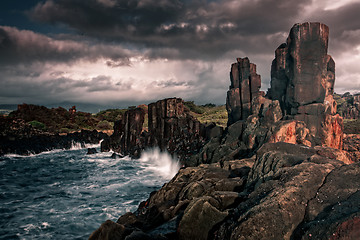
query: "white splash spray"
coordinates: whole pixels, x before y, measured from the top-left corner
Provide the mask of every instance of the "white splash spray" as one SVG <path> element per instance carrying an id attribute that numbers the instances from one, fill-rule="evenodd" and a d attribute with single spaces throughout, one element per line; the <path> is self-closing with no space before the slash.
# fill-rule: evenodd
<path id="1" fill-rule="evenodd" d="M 86 148 L 96 148 L 100 147 L 102 141 L 103 141 L 102 139 L 99 143 L 95 144 L 88 144 L 72 141 L 71 144 L 71 148 L 68 150 L 78 150 Z"/>
<path id="2" fill-rule="evenodd" d="M 148 169 L 149 169 L 156 173 L 160 174 L 163 178 L 167 179 L 171 179 L 177 173 L 180 168 L 180 164 L 178 160 L 173 159 L 169 153 L 167 152 L 161 152 L 159 148 L 155 148 L 151 149 L 148 149 L 143 152 L 139 160 L 143 163 L 148 165 Z"/>

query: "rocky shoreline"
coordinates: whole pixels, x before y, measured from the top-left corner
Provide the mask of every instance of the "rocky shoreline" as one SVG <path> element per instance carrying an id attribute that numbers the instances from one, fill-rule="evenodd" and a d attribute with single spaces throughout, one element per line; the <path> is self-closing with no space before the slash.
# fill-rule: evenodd
<path id="1" fill-rule="evenodd" d="M 261 83 L 260 77 L 256 72 L 256 65 L 251 63 L 248 58 L 238 58 L 231 68 L 230 77 L 231 84 L 227 96 L 227 107 L 229 115 L 228 126 L 225 130 L 203 135 L 202 126 L 198 128 L 186 121 L 178 124 L 184 115 L 180 114 L 181 104 L 170 104 L 165 100 L 160 103 L 162 110 L 149 121 L 161 122 L 158 134 L 167 140 L 162 149 L 169 150 L 172 142 L 177 140 L 177 146 L 183 146 L 187 149 L 191 149 L 186 143 L 190 141 L 178 137 L 190 130 L 199 129 L 198 137 L 213 136 L 204 140 L 200 149 L 190 156 L 180 155 L 187 167 L 180 170 L 176 176 L 158 191 L 151 193 L 149 198 L 140 204 L 136 211 L 122 216 L 115 222 L 108 220 L 92 233 L 89 240 L 116 239 L 303 239 L 358 239 L 360 235 L 360 163 L 356 153 L 358 149 L 356 137 L 344 139 L 342 117 L 335 113 L 337 105 L 334 99 L 333 90 L 335 79 L 335 63 L 327 53 L 329 30 L 326 25 L 319 23 L 294 24 L 286 42 L 276 50 L 272 68 L 271 88 L 266 95 L 259 90 Z M 107 151 L 117 145 L 120 153 L 129 149 L 141 149 L 148 145 L 146 133 L 136 132 L 125 119 L 120 124 L 116 135 L 111 136 L 114 144 L 107 144 Z M 138 115 L 133 115 L 140 125 L 143 121 L 140 111 Z"/>
<path id="2" fill-rule="evenodd" d="M 180 170 L 178 174 L 158 191 L 150 195 L 149 199 L 141 204 L 136 212 L 123 215 L 115 222 L 107 221 L 99 229 L 95 231 L 89 239 L 354 239 L 344 237 L 358 236 L 360 202 L 359 193 L 360 183 L 357 178 L 360 171 L 360 163 L 349 164 L 346 157 L 342 163 L 332 149 L 320 147 L 312 148 L 280 142 L 265 144 L 257 153 L 255 158 L 225 161 L 222 169 L 219 163 L 205 164 Z"/>
<path id="3" fill-rule="evenodd" d="M 87 130 L 80 130 L 82 131 L 62 135 L 55 133 L 40 131 L 20 119 L 2 118 L 0 120 L 1 124 L 0 147 L 0 155 L 11 154 L 26 155 L 39 153 L 56 149 L 69 149 L 76 144 L 80 144 L 83 148 L 87 144 L 97 144 L 102 140 L 108 138 L 107 134 L 95 130 L 91 131 Z"/>

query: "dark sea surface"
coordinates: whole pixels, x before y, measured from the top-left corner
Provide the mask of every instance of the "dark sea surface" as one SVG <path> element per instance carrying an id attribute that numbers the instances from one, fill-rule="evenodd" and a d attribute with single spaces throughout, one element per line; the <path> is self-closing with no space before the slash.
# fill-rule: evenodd
<path id="1" fill-rule="evenodd" d="M 140 202 L 146 200 L 151 192 L 158 189 L 176 174 L 179 166 L 168 154 L 162 153 L 155 149 L 144 152 L 139 160 L 133 160 L 128 157 L 114 159 L 110 157 L 112 153 L 99 153 L 92 155 L 87 155 L 87 149 L 80 149 L 75 147 L 71 150 L 58 150 L 30 156 L 7 155 L 0 158 L 0 239 L 87 239 L 92 232 L 108 219 L 116 221 L 118 217 L 126 212 L 135 210 Z"/>

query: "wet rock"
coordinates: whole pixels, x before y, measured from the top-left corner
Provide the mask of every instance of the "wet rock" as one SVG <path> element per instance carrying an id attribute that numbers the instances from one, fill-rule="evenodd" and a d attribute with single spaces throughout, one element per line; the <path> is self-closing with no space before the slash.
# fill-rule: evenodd
<path id="1" fill-rule="evenodd" d="M 124 226 L 116 223 L 109 220 L 105 221 L 100 227 L 100 228 L 93 232 L 89 238 L 89 240 L 122 240 L 129 234 Z"/>
<path id="2" fill-rule="evenodd" d="M 116 153 L 112 153 L 111 158 L 114 159 L 123 158 L 124 156 Z"/>
<path id="3" fill-rule="evenodd" d="M 198 151 L 202 146 L 205 140 L 204 131 L 204 127 L 200 122 L 190 115 L 189 110 L 185 108 L 183 100 L 179 98 L 170 98 L 162 100 L 149 104 L 148 111 L 148 122 L 149 136 L 146 144 L 150 147 L 158 147 L 162 150 L 167 150 L 169 153 L 178 155 L 182 161 L 185 162 L 189 161 L 189 157 Z"/>
<path id="4" fill-rule="evenodd" d="M 104 133 L 98 132 L 95 130 L 91 131 L 87 130 L 83 130 L 80 132 L 76 132 L 62 135 L 39 131 L 35 129 L 29 124 L 25 123 L 25 121 L 20 119 L 11 119 L 8 118 L 4 119 L 0 119 L 0 130 L 3 130 L 0 136 L 0 155 L 11 153 L 22 155 L 37 154 L 45 151 L 49 151 L 55 149 L 69 149 L 77 145 L 85 148 L 85 144 L 98 144 L 102 139 L 106 139 L 109 137 Z"/>
<path id="5" fill-rule="evenodd" d="M 253 159 L 225 162 L 226 167 L 230 165 L 234 172 L 220 168 L 219 164 L 206 165 L 202 165 L 198 167 L 190 167 L 180 170 L 178 174 L 168 183 L 163 186 L 159 191 L 152 193 L 146 202 L 141 203 L 137 211 L 133 213 L 127 213 L 119 218 L 117 223 L 129 230 L 138 229 L 135 231 L 141 231 L 156 239 L 198 239 L 206 239 L 207 234 L 214 225 L 224 219 L 227 215 L 227 209 L 237 203 L 241 197 L 236 191 L 241 191 L 245 185 L 244 181 L 253 163 Z M 198 231 L 194 231 L 194 226 L 197 226 Z"/>
<path id="6" fill-rule="evenodd" d="M 145 112 L 144 107 L 128 110 L 121 121 L 115 122 L 113 135 L 106 141 L 102 142 L 101 147 L 101 151 L 108 151 L 112 150 L 123 155 L 129 155 L 133 157 L 139 157 L 141 150 L 147 148 L 158 147 L 163 151 L 168 151 L 170 154 L 178 156 L 184 164 L 189 164 L 190 156 L 198 152 L 203 145 L 206 139 L 206 133 L 209 137 L 221 134 L 222 129 L 214 126 L 205 131 L 205 126 L 189 114 L 189 110 L 185 108 L 183 100 L 179 98 L 167 98 L 148 105 L 148 132 L 144 128 L 144 124 Z"/>
<path id="7" fill-rule="evenodd" d="M 87 154 L 96 154 L 97 152 L 96 148 L 88 148 Z"/>
<path id="8" fill-rule="evenodd" d="M 107 140 L 103 141 L 101 144 L 101 151 L 104 152 L 112 150 L 123 155 L 129 155 L 135 157 L 139 157 L 142 149 L 144 148 L 144 141 L 141 137 L 141 133 L 143 132 L 143 126 L 145 115 L 144 109 L 140 108 L 136 108 L 134 109 L 130 109 L 126 111 L 122 119 L 122 120 L 115 122 L 114 127 L 114 132 L 112 136 Z"/>

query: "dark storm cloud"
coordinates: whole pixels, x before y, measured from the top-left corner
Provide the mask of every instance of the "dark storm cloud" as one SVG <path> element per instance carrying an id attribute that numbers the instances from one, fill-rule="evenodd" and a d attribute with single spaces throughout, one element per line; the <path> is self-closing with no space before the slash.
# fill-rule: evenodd
<path id="1" fill-rule="evenodd" d="M 360 6 L 360 2 L 354 2 L 336 9 L 328 10 L 318 10 L 316 15 L 309 20 L 324 22 L 329 26 L 330 30 L 330 44 L 334 44 L 332 45 L 335 46 L 330 49 L 334 52 L 339 53 L 357 45 L 360 44 L 360 23 L 359 18 Z"/>
<path id="2" fill-rule="evenodd" d="M 38 21 L 54 24 L 58 23 L 65 24 L 81 33 L 98 39 L 125 42 L 153 48 L 174 48 L 178 50 L 166 51 L 162 53 L 152 53 L 148 56 L 163 54 L 168 57 L 181 58 L 200 58 L 199 53 L 203 57 L 209 57 L 218 56 L 225 52 L 238 47 L 252 51 L 261 51 L 264 46 L 268 46 L 266 35 L 280 32 L 290 28 L 298 16 L 302 13 L 303 9 L 312 0 L 302 1 L 275 0 L 259 1 L 244 1 L 230 0 L 210 1 L 200 0 L 190 1 L 168 0 L 133 0 L 129 1 L 117 0 L 91 0 L 87 1 L 77 0 L 61 0 L 57 1 L 47 0 L 33 8 L 29 13 L 32 18 Z M 251 40 L 264 37 L 262 45 L 259 40 L 255 42 Z"/>
<path id="3" fill-rule="evenodd" d="M 43 62 L 47 62 L 49 61 L 70 63 L 82 59 L 86 59 L 89 61 L 95 61 L 101 58 L 108 58 L 119 66 L 128 65 L 130 64 L 129 59 L 133 53 L 129 50 L 121 48 L 120 46 L 99 44 L 95 45 L 84 41 L 83 42 L 72 40 L 57 39 L 53 38 L 26 30 L 19 30 L 13 27 L 0 26 L 0 64 L 5 65 L 22 63 Z"/>
<path id="4" fill-rule="evenodd" d="M 46 76 L 42 76 L 39 78 L 30 76 L 25 67 L 20 66 L 17 70 L 7 67 L 1 67 L 0 70 L 2 77 L 0 83 L 0 96 L 3 103 L 25 102 L 36 103 L 49 103 L 61 101 L 65 99 L 67 100 L 87 98 L 88 95 L 107 92 L 107 94 L 111 93 L 115 94 L 120 91 L 127 91 L 131 89 L 131 84 L 121 79 L 114 81 L 111 76 L 101 75 L 86 79 L 73 79 L 70 77 L 66 77 L 64 72 L 58 71 L 50 73 L 51 78 L 47 78 Z M 87 99 L 87 102 L 97 103 L 98 99 Z"/>
<path id="5" fill-rule="evenodd" d="M 266 91 L 270 81 L 270 69 L 275 50 L 281 43 L 285 42 L 291 27 L 297 22 L 320 21 L 330 26 L 330 44 L 329 52 L 333 57 L 337 65 L 337 86 L 344 90 L 351 88 L 359 88 L 358 80 L 360 73 L 355 55 L 360 56 L 360 23 L 358 15 L 360 11 L 360 3 L 348 3 L 336 9 L 327 8 L 330 3 L 336 4 L 340 2 L 323 0 L 125 0 L 40 0 L 25 13 L 30 19 L 31 31 L 9 26 L 0 26 L 0 98 L 12 103 L 19 99 L 35 99 L 39 102 L 80 99 L 89 102 L 120 100 L 134 102 L 152 101 L 160 98 L 177 96 L 200 103 L 224 104 L 229 83 L 230 64 L 238 57 L 249 57 L 251 61 L 257 65 L 258 72 L 262 77 L 262 89 Z"/>

